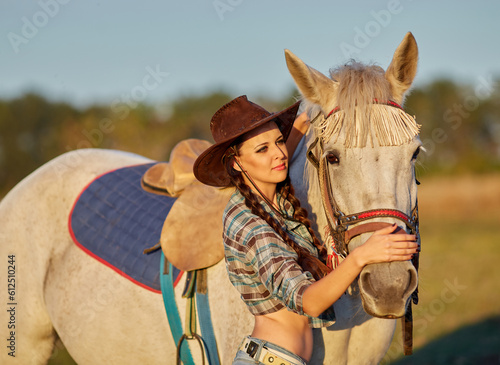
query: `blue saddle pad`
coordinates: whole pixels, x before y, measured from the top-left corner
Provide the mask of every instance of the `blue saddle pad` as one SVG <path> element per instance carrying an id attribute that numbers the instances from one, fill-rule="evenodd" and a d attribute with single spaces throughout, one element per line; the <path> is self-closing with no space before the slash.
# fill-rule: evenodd
<path id="1" fill-rule="evenodd" d="M 149 254 L 143 254 L 144 249 L 150 248 L 159 242 L 163 223 L 176 199 L 171 197 L 153 194 L 142 190 L 141 183 L 142 174 L 155 163 L 151 163 L 121 168 L 108 172 L 98 177 L 85 187 L 75 202 L 69 218 L 69 229 L 74 242 L 87 253 L 138 285 L 155 292 L 161 292 L 160 283 L 160 267 L 161 249 Z M 180 271 L 174 267 L 174 279 L 175 283 L 180 277 Z"/>

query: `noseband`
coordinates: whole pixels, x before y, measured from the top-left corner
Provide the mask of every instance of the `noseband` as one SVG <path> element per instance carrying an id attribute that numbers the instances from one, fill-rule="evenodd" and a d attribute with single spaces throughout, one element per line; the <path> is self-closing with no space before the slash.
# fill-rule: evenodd
<path id="1" fill-rule="evenodd" d="M 362 234 L 372 232 L 392 225 L 387 222 L 366 222 L 376 218 L 392 218 L 404 223 L 409 232 L 417 236 L 417 242 L 420 242 L 419 227 L 418 204 L 417 201 L 411 212 L 411 217 L 399 210 L 385 208 L 368 210 L 352 214 L 346 214 L 341 211 L 334 197 L 331 187 L 330 178 L 327 159 L 324 155 L 324 149 L 323 142 L 318 136 L 309 147 L 307 151 L 307 159 L 317 170 L 323 207 L 327 218 L 327 233 L 333 238 L 333 249 L 336 256 L 346 258 L 349 253 L 348 243 L 355 237 Z M 403 321 L 404 354 L 408 355 L 412 353 L 412 313 L 411 303 L 409 303 Z M 391 101 L 381 102 L 374 99 L 375 104 L 382 104 L 403 109 L 396 103 Z M 419 256 L 417 252 L 412 259 L 412 263 L 418 272 Z M 418 304 L 418 288 L 412 293 L 411 297 L 414 304 Z M 341 109 L 337 106 L 325 117 L 327 118 Z M 315 148 L 318 150 L 318 156 L 324 156 L 319 159 L 314 153 Z M 321 113 L 311 121 L 312 125 Z"/>

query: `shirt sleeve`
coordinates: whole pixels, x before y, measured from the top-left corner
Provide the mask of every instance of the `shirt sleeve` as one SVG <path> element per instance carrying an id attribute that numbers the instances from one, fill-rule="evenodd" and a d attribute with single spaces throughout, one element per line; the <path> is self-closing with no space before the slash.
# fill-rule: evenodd
<path id="1" fill-rule="evenodd" d="M 289 309 L 299 314 L 304 315 L 302 301 L 302 297 L 305 290 L 314 280 L 311 274 L 307 271 L 303 271 L 302 267 L 296 261 L 298 256 L 294 250 L 286 244 L 278 234 L 268 225 L 264 225 L 259 229 L 255 229 L 250 232 L 247 242 L 246 258 L 255 271 L 266 288 Z"/>

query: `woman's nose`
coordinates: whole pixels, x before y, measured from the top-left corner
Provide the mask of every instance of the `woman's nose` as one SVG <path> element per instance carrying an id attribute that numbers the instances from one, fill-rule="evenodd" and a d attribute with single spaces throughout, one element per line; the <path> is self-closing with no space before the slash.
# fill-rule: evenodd
<path id="1" fill-rule="evenodd" d="M 281 159 L 285 159 L 287 158 L 287 154 L 286 147 L 282 147 L 276 146 L 276 149 L 275 154 L 277 158 Z"/>

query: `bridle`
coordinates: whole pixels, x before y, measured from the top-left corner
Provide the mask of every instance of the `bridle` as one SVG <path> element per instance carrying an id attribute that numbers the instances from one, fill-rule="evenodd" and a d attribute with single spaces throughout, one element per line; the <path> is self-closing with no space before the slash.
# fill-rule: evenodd
<path id="1" fill-rule="evenodd" d="M 368 210 L 350 214 L 343 213 L 338 206 L 331 190 L 330 176 L 328 170 L 328 162 L 326 157 L 319 159 L 315 156 L 313 150 L 319 142 L 318 137 L 309 147 L 307 153 L 307 158 L 317 170 L 319 181 L 323 207 L 326 214 L 328 226 L 328 230 L 334 241 L 335 253 L 344 259 L 349 254 L 348 245 L 352 238 L 364 233 L 372 232 L 390 225 L 390 223 L 384 222 L 370 222 L 359 224 L 376 218 L 390 217 L 402 221 L 412 234 L 419 235 L 418 214 L 418 203 L 415 204 L 410 216 L 399 210 L 385 208 Z M 319 154 L 323 155 L 323 145 L 320 140 Z M 359 225 L 350 228 L 354 223 Z"/>
<path id="2" fill-rule="evenodd" d="M 324 154 L 324 147 L 322 139 L 317 137 L 309 147 L 307 151 L 307 159 L 317 170 L 323 208 L 327 219 L 327 233 L 332 237 L 334 254 L 343 258 L 349 254 L 349 242 L 355 237 L 364 233 L 372 232 L 391 225 L 389 222 L 368 222 L 376 218 L 393 218 L 403 222 L 408 230 L 413 234 L 417 236 L 417 241 L 420 242 L 419 229 L 418 202 L 415 203 L 410 216 L 403 212 L 398 210 L 385 208 L 368 210 L 350 214 L 346 214 L 340 210 L 332 191 L 327 158 Z M 403 326 L 404 348 L 405 355 L 412 353 L 412 312 L 410 303 L 404 318 Z M 403 109 L 397 103 L 390 101 L 382 102 L 374 99 L 375 104 L 382 104 Z M 418 288 L 412 293 L 411 297 L 414 304 L 418 304 Z M 413 257 L 412 262 L 418 272 L 418 253 Z M 326 117 L 326 119 L 341 109 L 337 106 Z M 321 113 L 321 112 L 311 122 L 312 125 Z M 403 229 L 396 233 L 405 233 Z M 317 150 L 317 156 L 313 151 Z"/>

